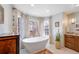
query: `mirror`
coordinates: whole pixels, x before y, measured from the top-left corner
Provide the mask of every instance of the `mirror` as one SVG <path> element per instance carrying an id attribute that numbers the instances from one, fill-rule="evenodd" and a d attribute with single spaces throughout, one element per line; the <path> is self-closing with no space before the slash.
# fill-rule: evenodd
<path id="1" fill-rule="evenodd" d="M 4 22 L 4 9 L 0 4 L 0 24 L 3 24 Z"/>

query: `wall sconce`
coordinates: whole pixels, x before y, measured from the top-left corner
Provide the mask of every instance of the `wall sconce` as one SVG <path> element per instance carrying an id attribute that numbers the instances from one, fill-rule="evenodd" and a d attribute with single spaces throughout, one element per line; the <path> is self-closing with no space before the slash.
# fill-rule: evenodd
<path id="1" fill-rule="evenodd" d="M 71 21 L 72 24 L 75 24 L 76 19 L 74 18 L 72 18 Z"/>

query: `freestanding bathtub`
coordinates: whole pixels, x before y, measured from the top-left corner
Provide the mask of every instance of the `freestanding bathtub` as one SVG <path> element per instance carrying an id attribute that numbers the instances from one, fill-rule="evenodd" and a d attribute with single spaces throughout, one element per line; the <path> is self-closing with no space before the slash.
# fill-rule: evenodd
<path id="1" fill-rule="evenodd" d="M 30 38 L 26 38 L 22 40 L 24 45 L 25 49 L 32 53 L 35 51 L 42 50 L 40 49 L 45 49 L 49 38 L 48 36 L 45 36 L 41 37 L 36 37 Z"/>

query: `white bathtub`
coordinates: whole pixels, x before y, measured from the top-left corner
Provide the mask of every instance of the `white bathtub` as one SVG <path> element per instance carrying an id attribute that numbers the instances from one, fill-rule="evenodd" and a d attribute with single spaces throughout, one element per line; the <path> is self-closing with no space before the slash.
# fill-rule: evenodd
<path id="1" fill-rule="evenodd" d="M 26 38 L 22 40 L 24 45 L 25 49 L 32 53 L 32 52 L 37 51 L 43 49 L 45 49 L 49 38 L 48 36 L 45 36 L 41 37 L 36 37 L 30 38 Z"/>

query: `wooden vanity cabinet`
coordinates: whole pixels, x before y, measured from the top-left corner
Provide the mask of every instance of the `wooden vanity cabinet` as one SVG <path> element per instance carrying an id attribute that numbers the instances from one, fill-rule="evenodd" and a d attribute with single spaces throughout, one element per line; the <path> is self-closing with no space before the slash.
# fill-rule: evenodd
<path id="1" fill-rule="evenodd" d="M 71 35 L 64 35 L 65 43 L 65 47 L 72 49 L 79 52 L 79 36 Z"/>
<path id="2" fill-rule="evenodd" d="M 0 54 L 18 54 L 19 52 L 19 36 L 18 35 L 15 35 L 11 36 L 6 36 L 0 37 Z"/>

